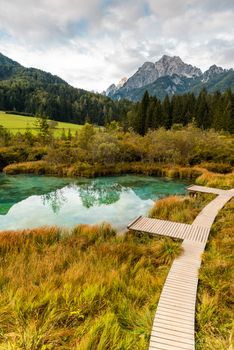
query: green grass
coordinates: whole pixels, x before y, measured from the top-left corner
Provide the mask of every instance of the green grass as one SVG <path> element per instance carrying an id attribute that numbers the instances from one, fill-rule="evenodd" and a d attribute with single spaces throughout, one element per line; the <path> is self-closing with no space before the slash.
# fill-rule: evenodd
<path id="1" fill-rule="evenodd" d="M 36 118 L 27 116 L 22 116 L 10 114 L 6 114 L 5 112 L 0 111 L 0 125 L 7 129 L 14 134 L 18 133 L 16 132 L 24 133 L 28 130 L 29 130 L 34 134 L 38 134 L 39 130 L 35 125 Z M 67 133 L 70 128 L 71 133 L 74 135 L 76 131 L 79 131 L 82 126 L 80 125 L 73 124 L 69 123 L 59 122 L 58 123 L 54 132 L 55 136 L 59 136 L 62 134 L 62 130 L 64 129 L 67 135 Z"/>

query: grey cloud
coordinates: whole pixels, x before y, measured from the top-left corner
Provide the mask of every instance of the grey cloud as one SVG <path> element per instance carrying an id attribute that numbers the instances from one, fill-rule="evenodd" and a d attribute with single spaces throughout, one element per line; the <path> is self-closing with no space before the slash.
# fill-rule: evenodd
<path id="1" fill-rule="evenodd" d="M 100 1 L 98 0 L 40 0 L 36 1 L 26 0 L 14 0 L 10 1 L 6 0 L 1 0 L 0 17 L 0 27 L 6 31 L 21 42 L 28 42 L 32 44 L 44 46 L 49 43 L 59 41 L 69 40 L 73 34 L 73 28 L 72 24 L 77 23 L 87 18 L 93 23 L 95 21 L 100 17 L 99 9 Z"/>

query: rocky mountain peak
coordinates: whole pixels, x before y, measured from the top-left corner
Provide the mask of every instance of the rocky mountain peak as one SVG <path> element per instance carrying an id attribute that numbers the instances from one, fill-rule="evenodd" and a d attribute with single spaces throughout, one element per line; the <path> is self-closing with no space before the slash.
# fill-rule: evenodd
<path id="1" fill-rule="evenodd" d="M 127 81 L 128 79 L 125 77 L 121 79 L 117 85 L 117 89 L 118 88 L 124 87 L 123 86 Z"/>
<path id="2" fill-rule="evenodd" d="M 214 64 L 215 65 L 210 66 L 210 68 L 204 72 L 202 81 L 205 82 L 206 82 L 211 78 L 217 75 L 224 73 L 226 70 L 221 67 L 218 66 Z"/>
<path id="3" fill-rule="evenodd" d="M 230 68 L 230 70 L 226 70 L 213 64 L 204 74 L 198 67 L 186 63 L 178 56 L 163 55 L 157 62 L 145 62 L 128 80 L 124 79 L 123 83 L 119 85 L 112 85 L 107 91 L 107 95 L 111 96 L 118 96 L 118 98 L 122 98 L 124 96 L 133 96 L 137 95 L 140 90 L 144 92 L 145 90 L 152 91 L 156 94 L 163 92 L 162 95 L 166 93 L 170 95 L 176 93 L 180 93 L 184 91 L 191 90 L 193 85 L 194 87 L 199 85 L 205 84 L 215 76 L 220 75 L 220 80 L 222 77 L 221 73 L 230 72 L 230 77 L 233 72 Z M 226 87 L 227 82 L 223 83 Z"/>
<path id="4" fill-rule="evenodd" d="M 108 96 L 114 93 L 119 89 L 122 88 L 127 81 L 128 79 L 125 77 L 121 79 L 117 85 L 113 84 L 111 84 L 105 92 L 104 94 Z"/>
<path id="5" fill-rule="evenodd" d="M 141 87 L 149 84 L 154 82 L 158 77 L 158 73 L 155 67 L 154 63 L 150 62 L 145 62 L 137 71 L 133 76 L 128 79 L 124 86 L 124 87 L 128 89 Z"/>
<path id="6" fill-rule="evenodd" d="M 140 88 L 150 84 L 154 82 L 159 78 L 165 76 L 170 76 L 175 75 L 188 77 L 190 78 L 199 76 L 203 75 L 200 69 L 189 64 L 183 62 L 180 57 L 176 56 L 170 57 L 172 56 L 164 55 L 155 63 L 151 62 L 146 62 L 138 69 L 136 73 L 125 82 L 124 87 L 128 89 L 136 88 Z"/>
<path id="7" fill-rule="evenodd" d="M 111 84 L 107 89 L 105 92 L 106 95 L 108 96 L 115 93 L 117 90 L 117 86 L 115 84 Z"/>
<path id="8" fill-rule="evenodd" d="M 171 57 L 166 55 L 164 55 L 160 60 L 155 63 L 155 67 L 158 72 L 159 77 L 165 76 L 167 75 L 171 76 L 175 74 L 179 76 L 192 77 L 197 76 L 201 76 L 202 74 L 201 70 L 200 69 L 189 64 L 184 63 L 181 59 L 180 57 L 176 56 Z"/>
<path id="9" fill-rule="evenodd" d="M 159 62 L 161 63 L 168 64 L 166 63 L 174 62 L 183 63 L 183 62 L 179 56 L 174 56 L 164 55 L 161 57 L 162 58 L 158 60 L 158 64 Z"/>

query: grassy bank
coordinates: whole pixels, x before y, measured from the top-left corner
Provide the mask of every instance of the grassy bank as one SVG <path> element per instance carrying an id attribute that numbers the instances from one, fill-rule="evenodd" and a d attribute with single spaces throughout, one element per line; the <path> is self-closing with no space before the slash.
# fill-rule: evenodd
<path id="1" fill-rule="evenodd" d="M 196 199 L 188 196 L 171 196 L 160 200 L 156 202 L 151 210 L 150 209 L 149 215 L 151 218 L 155 218 L 165 220 L 167 220 L 184 223 L 191 224 L 199 213 L 211 200 L 215 198 L 215 195 L 211 194 L 207 195 L 201 194 L 197 194 Z"/>
<path id="2" fill-rule="evenodd" d="M 110 164 L 106 165 L 96 163 L 92 164 L 85 162 L 76 163 L 70 166 L 61 164 L 57 165 L 41 160 L 42 161 L 23 162 L 21 163 L 11 164 L 3 168 L 3 171 L 7 174 L 11 175 L 20 174 L 52 175 L 74 177 L 90 177 L 105 176 L 127 174 L 141 174 L 151 176 L 160 176 L 172 178 L 187 179 L 192 179 L 197 184 L 212 187 L 217 187 L 225 189 L 234 187 L 234 172 L 223 174 L 211 172 L 204 168 L 196 166 L 192 167 L 186 167 L 167 165 L 162 165 L 154 163 L 145 163 L 141 162 L 123 163 Z"/>
<path id="3" fill-rule="evenodd" d="M 17 232 L 0 232 L 0 346 L 1 350 L 16 349 L 29 350 L 76 349 L 103 350 L 116 349 L 135 350 L 146 349 L 148 344 L 152 321 L 161 290 L 171 263 L 180 250 L 180 244 L 168 239 L 161 239 L 128 235 L 121 238 L 116 235 L 109 225 L 91 227 L 85 226 L 78 226 L 70 232 L 65 232 L 58 228 L 46 228 Z"/>
<path id="4" fill-rule="evenodd" d="M 170 166 L 155 164 L 157 163 L 149 164 L 140 162 L 122 163 L 108 164 L 106 165 L 98 163 L 91 164 L 86 162 L 81 162 L 71 165 L 59 164 L 55 165 L 43 160 L 39 161 L 25 162 L 7 165 L 3 170 L 6 174 L 13 175 L 23 173 L 28 174 L 26 173 L 42 174 L 64 176 L 73 176 L 77 177 L 79 176 L 90 177 L 114 175 L 127 174 L 125 173 L 142 174 L 152 176 L 165 176 L 173 178 L 194 178 L 194 179 L 203 173 L 201 169 L 194 167 L 188 167 Z"/>

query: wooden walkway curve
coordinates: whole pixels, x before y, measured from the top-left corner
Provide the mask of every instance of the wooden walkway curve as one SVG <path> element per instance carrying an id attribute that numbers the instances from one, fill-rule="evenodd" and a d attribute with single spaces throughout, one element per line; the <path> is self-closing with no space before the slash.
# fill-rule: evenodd
<path id="1" fill-rule="evenodd" d="M 195 350 L 195 311 L 199 269 L 201 264 L 201 258 L 204 251 L 211 227 L 219 211 L 234 195 L 234 189 L 230 190 L 223 190 L 194 185 L 187 188 L 189 192 L 195 192 L 212 193 L 218 196 L 206 206 L 195 219 L 192 225 L 182 224 L 161 220 L 139 217 L 128 225 L 128 229 L 183 239 L 183 254 L 174 261 L 170 270 L 163 288 L 157 308 L 152 328 L 150 340 L 149 350 Z"/>

